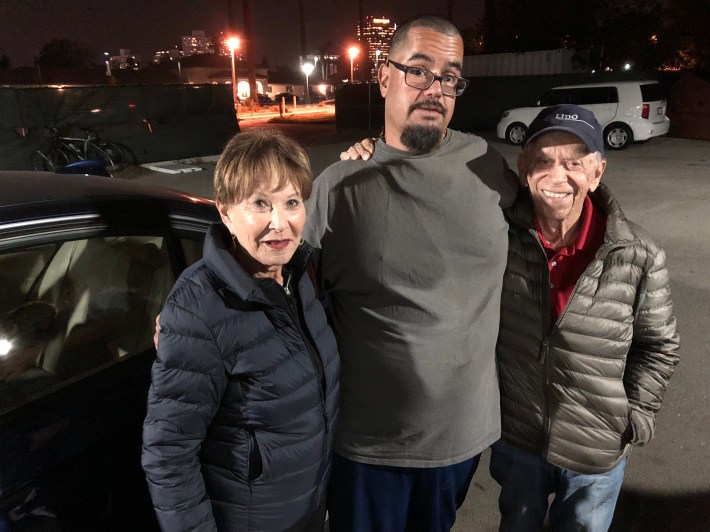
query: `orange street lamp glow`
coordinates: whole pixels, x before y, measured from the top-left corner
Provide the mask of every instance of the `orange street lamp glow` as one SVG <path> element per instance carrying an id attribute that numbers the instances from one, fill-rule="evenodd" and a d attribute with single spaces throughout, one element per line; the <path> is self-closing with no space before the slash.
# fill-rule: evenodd
<path id="1" fill-rule="evenodd" d="M 348 49 L 348 53 L 350 58 L 351 67 L 350 78 L 351 83 L 353 80 L 353 64 L 354 58 L 358 55 L 360 51 L 358 47 L 353 46 Z"/>
<path id="2" fill-rule="evenodd" d="M 240 43 L 239 39 L 235 37 L 232 37 L 228 39 L 227 38 L 226 43 L 229 49 L 232 53 L 237 49 L 239 48 Z"/>

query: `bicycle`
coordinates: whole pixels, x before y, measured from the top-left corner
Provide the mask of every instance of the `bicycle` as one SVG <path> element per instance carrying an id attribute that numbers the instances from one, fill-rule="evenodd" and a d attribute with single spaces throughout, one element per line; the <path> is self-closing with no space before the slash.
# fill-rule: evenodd
<path id="1" fill-rule="evenodd" d="M 32 156 L 32 165 L 35 170 L 54 171 L 74 162 L 89 160 L 101 160 L 109 172 L 117 171 L 125 167 L 125 155 L 119 146 L 113 142 L 100 140 L 92 128 L 80 128 L 86 133 L 86 137 L 71 137 L 59 135 L 56 128 L 44 127 L 44 133 L 49 139 L 48 146 L 44 149 L 37 149 Z"/>

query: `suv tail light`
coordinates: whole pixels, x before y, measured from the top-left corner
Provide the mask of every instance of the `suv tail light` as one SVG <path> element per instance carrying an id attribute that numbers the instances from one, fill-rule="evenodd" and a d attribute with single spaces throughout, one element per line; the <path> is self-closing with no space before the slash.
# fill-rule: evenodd
<path id="1" fill-rule="evenodd" d="M 649 113 L 650 109 L 649 104 L 644 103 L 642 106 L 642 113 L 641 115 L 643 119 L 648 119 L 649 117 Z"/>

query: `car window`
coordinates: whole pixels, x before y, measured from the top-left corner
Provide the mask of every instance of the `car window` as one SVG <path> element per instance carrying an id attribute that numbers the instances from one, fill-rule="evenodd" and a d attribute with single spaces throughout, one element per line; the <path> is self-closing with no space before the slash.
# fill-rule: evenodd
<path id="1" fill-rule="evenodd" d="M 641 89 L 642 97 L 643 102 L 649 102 L 666 100 L 665 94 L 659 83 L 654 83 L 650 84 L 644 84 L 640 85 Z"/>
<path id="2" fill-rule="evenodd" d="M 162 237 L 131 236 L 127 237 L 102 236 L 6 251 L 0 255 L 0 270 L 3 282 L 0 286 L 0 412 L 10 409 L 107 364 L 113 364 L 152 347 L 153 322 L 175 280 L 165 241 Z"/>
<path id="3" fill-rule="evenodd" d="M 198 235 L 191 235 L 191 238 L 181 238 L 180 240 L 184 255 L 186 267 L 191 265 L 202 257 L 204 241 L 204 234 L 200 234 Z"/>
<path id="4" fill-rule="evenodd" d="M 602 87 L 572 88 L 564 89 L 553 89 L 547 92 L 540 100 L 540 106 L 549 106 L 561 104 L 570 104 L 583 105 L 613 103 L 618 103 L 618 92 L 615 86 Z"/>
<path id="5" fill-rule="evenodd" d="M 607 87 L 599 87 L 579 88 L 576 97 L 578 101 L 572 102 L 578 105 L 605 104 L 606 103 L 618 103 L 618 93 L 616 87 L 611 86 Z"/>
<path id="6" fill-rule="evenodd" d="M 552 89 L 540 98 L 540 106 L 549 106 L 561 104 L 566 104 L 577 103 L 576 89 Z"/>

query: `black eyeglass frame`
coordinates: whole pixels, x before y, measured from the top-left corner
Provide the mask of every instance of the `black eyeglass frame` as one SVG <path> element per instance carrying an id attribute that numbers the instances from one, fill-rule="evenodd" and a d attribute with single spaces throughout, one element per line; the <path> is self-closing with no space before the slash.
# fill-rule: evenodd
<path id="1" fill-rule="evenodd" d="M 387 59 L 385 63 L 386 65 L 391 64 L 396 68 L 405 74 L 405 83 L 411 87 L 420 90 L 427 90 L 437 81 L 441 82 L 442 91 L 445 95 L 450 96 L 458 97 L 464 92 L 468 85 L 468 80 L 467 79 L 449 74 L 443 76 L 437 75 L 424 67 L 406 65 Z M 407 82 L 407 77 L 410 69 L 417 69 L 425 72 L 432 76 L 431 82 L 425 87 L 417 87 Z M 457 80 L 454 89 L 454 94 L 447 94 L 445 91 L 445 86 L 443 82 L 444 78 L 452 78 Z"/>

